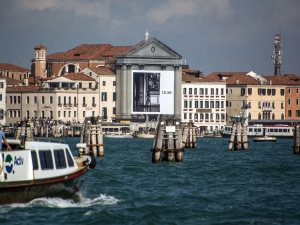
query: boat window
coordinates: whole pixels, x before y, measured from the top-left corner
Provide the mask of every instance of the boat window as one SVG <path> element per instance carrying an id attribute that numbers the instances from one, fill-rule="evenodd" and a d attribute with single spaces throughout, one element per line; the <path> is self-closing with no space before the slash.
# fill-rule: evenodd
<path id="1" fill-rule="evenodd" d="M 284 131 L 286 134 L 287 130 L 288 129 L 283 129 L 283 133 Z"/>
<path id="2" fill-rule="evenodd" d="M 253 132 L 253 128 L 249 128 L 249 132 Z"/>
<path id="3" fill-rule="evenodd" d="M 270 129 L 270 132 L 274 132 L 274 129 Z"/>
<path id="4" fill-rule="evenodd" d="M 278 129 L 274 129 L 274 132 L 278 132 Z"/>
<path id="5" fill-rule="evenodd" d="M 74 163 L 73 159 L 70 154 L 67 148 L 66 151 L 66 152 L 68 164 L 69 167 L 74 167 Z"/>
<path id="6" fill-rule="evenodd" d="M 38 164 L 37 156 L 36 151 L 32 150 L 31 153 L 31 155 L 33 167 L 34 170 L 38 170 L 39 169 Z"/>
<path id="7" fill-rule="evenodd" d="M 53 169 L 53 161 L 52 157 L 51 150 L 39 150 L 39 155 L 41 168 L 42 170 Z"/>
<path id="8" fill-rule="evenodd" d="M 118 132 L 118 128 L 114 128 L 114 132 Z"/>
<path id="9" fill-rule="evenodd" d="M 282 132 L 282 129 L 279 129 L 279 132 Z"/>
<path id="10" fill-rule="evenodd" d="M 64 150 L 62 149 L 57 149 L 59 150 L 54 150 L 54 154 L 55 164 L 57 169 L 62 169 L 66 168 L 66 161 L 64 153 Z"/>
<path id="11" fill-rule="evenodd" d="M 261 132 L 262 131 L 260 127 L 259 129 L 258 127 L 257 132 Z"/>

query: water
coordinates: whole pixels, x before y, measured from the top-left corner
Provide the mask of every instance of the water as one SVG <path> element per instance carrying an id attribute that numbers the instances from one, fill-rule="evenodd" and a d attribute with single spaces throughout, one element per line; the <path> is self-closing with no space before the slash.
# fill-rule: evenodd
<path id="1" fill-rule="evenodd" d="M 197 140 L 198 149 L 185 149 L 183 163 L 151 163 L 151 148 L 153 139 L 106 139 L 105 141 L 105 157 L 97 159 L 97 167 L 82 177 L 83 185 L 77 197 L 80 201 L 64 200 L 59 198 L 49 199 L 45 198 L 37 199 L 25 204 L 12 204 L 0 206 L 0 224 L 144 224 L 287 224 L 300 224 L 300 156 L 294 155 L 292 149 L 293 139 L 277 139 L 277 143 L 255 143 L 250 141 L 249 151 L 233 152 L 228 152 L 228 139 L 207 139 L 201 138 Z M 66 142 L 70 144 L 76 155 L 75 146 L 80 138 L 65 138 Z"/>

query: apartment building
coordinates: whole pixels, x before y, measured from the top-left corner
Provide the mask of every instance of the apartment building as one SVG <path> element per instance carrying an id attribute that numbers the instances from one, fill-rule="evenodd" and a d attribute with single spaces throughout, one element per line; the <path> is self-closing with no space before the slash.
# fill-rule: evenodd
<path id="1" fill-rule="evenodd" d="M 18 81 L 22 81 L 29 78 L 31 74 L 31 71 L 28 69 L 15 65 L 7 63 L 0 63 L 0 76 L 4 76 L 5 77 L 14 79 Z"/>
<path id="2" fill-rule="evenodd" d="M 193 122 L 195 126 L 199 127 L 203 131 L 212 132 L 216 130 L 222 129 L 226 123 L 226 109 L 225 105 L 226 99 L 226 83 L 223 81 L 216 81 L 209 78 L 203 76 L 197 77 L 193 74 L 197 73 L 197 71 L 187 69 L 183 69 L 182 82 L 182 107 L 183 105 L 181 119 L 182 117 L 182 122 Z"/>

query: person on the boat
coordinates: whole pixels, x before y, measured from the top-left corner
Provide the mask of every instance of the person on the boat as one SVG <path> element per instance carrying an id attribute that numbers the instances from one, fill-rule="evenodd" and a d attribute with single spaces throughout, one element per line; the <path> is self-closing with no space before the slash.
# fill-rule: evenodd
<path id="1" fill-rule="evenodd" d="M 11 149 L 11 148 L 7 141 L 5 137 L 5 135 L 2 129 L 2 126 L 0 126 L 0 139 L 1 137 L 0 141 L 1 139 L 0 144 L 0 152 L 2 149 L 2 143 L 4 142 L 7 148 L 6 148 L 9 152 Z"/>

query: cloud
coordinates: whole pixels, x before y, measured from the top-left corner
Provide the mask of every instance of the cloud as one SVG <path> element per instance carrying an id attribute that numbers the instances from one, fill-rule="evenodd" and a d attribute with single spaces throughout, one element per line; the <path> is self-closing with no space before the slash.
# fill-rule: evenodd
<path id="1" fill-rule="evenodd" d="M 29 1 L 18 1 L 16 5 L 16 7 L 18 7 L 23 10 L 38 10 L 42 11 L 48 9 L 52 11 L 59 10 L 69 11 L 73 11 L 76 15 L 83 16 L 94 16 L 100 18 L 108 18 L 110 15 L 111 11 L 109 6 L 110 2 L 109 0 L 105 1 L 94 1 L 72 0 L 51 0 L 47 1 L 35 0 L 31 0 Z"/>
<path id="2" fill-rule="evenodd" d="M 169 0 L 158 7 L 150 9 L 147 14 L 147 15 L 150 20 L 160 24 L 165 22 L 169 19 L 174 18 L 191 17 L 198 16 L 199 18 L 211 15 L 213 15 L 217 18 L 222 19 L 227 18 L 231 18 L 230 14 L 231 9 L 228 0 L 221 0 L 223 1 L 215 0 L 184 0 L 186 1 L 178 0 Z"/>

